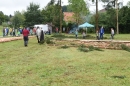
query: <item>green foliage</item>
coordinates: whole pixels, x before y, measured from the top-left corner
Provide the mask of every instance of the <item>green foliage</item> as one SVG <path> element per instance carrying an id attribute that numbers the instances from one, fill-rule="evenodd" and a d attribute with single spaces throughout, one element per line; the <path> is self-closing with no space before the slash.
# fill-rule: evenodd
<path id="1" fill-rule="evenodd" d="M 96 50 L 99 51 L 103 51 L 103 50 L 97 47 L 91 46 L 86 47 L 86 46 L 82 44 L 78 47 L 78 51 L 79 50 L 83 52 L 87 52 Z"/>
<path id="2" fill-rule="evenodd" d="M 129 18 L 130 12 L 130 8 L 129 8 L 126 6 L 125 6 L 119 10 L 119 27 L 120 27 L 119 31 L 122 33 L 130 33 L 130 27 L 129 29 L 130 22 L 129 24 L 130 20 L 130 16 Z"/>
<path id="3" fill-rule="evenodd" d="M 99 11 L 99 22 L 98 20 L 99 26 L 102 26 L 103 25 L 105 29 L 105 33 L 110 33 L 110 28 L 113 27 L 116 33 L 116 10 L 112 8 L 113 9 L 109 9 L 105 11 L 100 13 Z M 130 27 L 129 29 L 130 22 L 129 24 L 130 20 L 130 16 L 129 18 L 130 12 L 130 8 L 126 7 L 128 6 L 123 6 L 120 10 L 119 8 L 119 13 L 118 11 L 119 15 L 118 19 L 119 17 L 119 23 L 118 21 L 119 25 L 119 29 L 120 33 L 130 33 Z M 91 21 L 90 22 L 94 24 L 95 22 L 95 15 L 96 17 L 95 13 L 91 18 Z"/>
<path id="4" fill-rule="evenodd" d="M 92 46 L 87 47 L 89 48 L 89 51 L 93 51 L 95 48 Z"/>
<path id="5" fill-rule="evenodd" d="M 121 46 L 122 49 L 127 51 L 130 52 L 130 47 L 127 46 L 123 44 Z"/>
<path id="6" fill-rule="evenodd" d="M 3 21 L 4 23 L 4 15 L 2 11 L 0 11 L 0 25 L 1 25 Z"/>
<path id="7" fill-rule="evenodd" d="M 43 23 L 45 23 L 52 22 L 53 26 L 57 26 L 56 27 L 60 26 L 60 6 L 58 1 L 57 3 L 53 0 L 51 0 L 45 8 L 46 9 L 42 9 L 41 15 L 42 14 L 44 20 Z M 55 5 L 55 3 L 56 3 L 56 4 Z M 62 15 L 63 15 L 63 14 L 62 13 Z"/>
<path id="8" fill-rule="evenodd" d="M 88 7 L 87 9 L 86 4 L 84 0 L 68 0 L 69 2 L 69 6 L 72 10 L 73 13 L 74 11 L 74 17 L 76 20 L 77 25 L 78 24 L 83 22 L 82 19 L 83 21 L 82 16 L 86 16 L 89 12 Z"/>
<path id="9" fill-rule="evenodd" d="M 20 28 L 18 27 L 23 26 L 24 22 L 25 19 L 23 14 L 18 11 L 17 11 L 13 14 L 15 15 L 11 18 L 12 26 L 15 28 Z"/>
<path id="10" fill-rule="evenodd" d="M 39 8 L 39 5 L 32 3 L 31 2 L 29 7 L 27 7 L 27 12 L 24 13 L 25 19 L 25 26 L 34 26 L 36 24 L 42 24 L 43 20 L 43 18 L 41 12 Z"/>
<path id="11" fill-rule="evenodd" d="M 62 11 L 65 12 L 72 12 L 72 10 L 69 5 L 65 5 L 63 6 L 62 7 Z"/>
<path id="12" fill-rule="evenodd" d="M 78 48 L 78 50 L 82 51 L 83 52 L 88 52 L 89 51 L 89 47 L 88 49 L 85 45 L 81 44 Z"/>
<path id="13" fill-rule="evenodd" d="M 128 0 L 127 5 L 130 9 L 130 1 L 129 2 Z"/>
<path id="14" fill-rule="evenodd" d="M 10 21 L 10 17 L 8 15 L 4 15 L 4 19 L 6 23 L 7 22 Z"/>
<path id="15" fill-rule="evenodd" d="M 54 44 L 54 41 L 53 43 L 52 38 L 46 37 L 45 40 L 46 43 L 49 44 Z"/>

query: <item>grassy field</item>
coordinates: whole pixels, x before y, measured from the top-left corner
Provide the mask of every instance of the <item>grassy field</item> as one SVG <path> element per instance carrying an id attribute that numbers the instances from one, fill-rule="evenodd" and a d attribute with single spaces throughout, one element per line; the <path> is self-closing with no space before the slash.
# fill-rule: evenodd
<path id="1" fill-rule="evenodd" d="M 49 44 L 38 44 L 36 40 L 36 38 L 31 38 L 29 41 L 29 45 L 28 47 L 24 47 L 23 42 L 23 40 L 13 41 L 12 42 L 0 43 L 0 86 L 129 86 L 130 84 L 130 53 L 126 51 L 122 50 L 108 50 L 106 49 L 102 51 L 98 51 L 84 52 L 79 51 L 75 44 L 70 42 L 71 43 L 67 42 L 62 43 L 62 41 L 58 42 L 55 42 L 55 44 L 47 45 Z M 67 48 L 62 48 L 62 45 L 75 45 Z"/>

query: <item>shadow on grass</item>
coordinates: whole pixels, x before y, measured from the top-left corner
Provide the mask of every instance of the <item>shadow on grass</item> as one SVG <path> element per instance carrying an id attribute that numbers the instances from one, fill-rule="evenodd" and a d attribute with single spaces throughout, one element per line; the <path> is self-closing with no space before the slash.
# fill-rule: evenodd
<path id="1" fill-rule="evenodd" d="M 59 48 L 64 49 L 66 49 L 70 47 L 66 45 L 65 45 L 64 45 Z"/>
<path id="2" fill-rule="evenodd" d="M 127 77 L 125 76 L 110 76 L 113 78 L 119 79 L 123 79 Z"/>

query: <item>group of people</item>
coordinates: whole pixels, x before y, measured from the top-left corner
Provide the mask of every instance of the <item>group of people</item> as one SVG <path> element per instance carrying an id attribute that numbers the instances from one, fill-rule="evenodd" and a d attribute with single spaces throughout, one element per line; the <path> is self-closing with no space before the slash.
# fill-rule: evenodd
<path id="1" fill-rule="evenodd" d="M 3 37 L 8 36 L 21 36 L 19 35 L 23 34 L 24 46 L 27 46 L 28 44 L 28 36 L 34 34 L 36 34 L 36 30 L 35 29 L 25 28 L 27 27 L 23 28 L 20 28 L 16 29 L 7 27 L 3 27 L 2 34 L 3 32 Z"/>
<path id="2" fill-rule="evenodd" d="M 3 30 L 3 37 L 6 36 L 10 35 L 11 36 L 16 36 L 15 31 L 15 29 L 6 27 L 4 27 Z"/>
<path id="3" fill-rule="evenodd" d="M 96 32 L 96 36 L 97 40 L 103 40 L 104 36 L 103 38 L 104 32 L 104 27 L 103 26 L 98 30 Z M 113 28 L 111 28 L 111 39 L 114 39 L 114 35 L 115 33 Z M 78 37 L 78 30 L 76 28 L 75 33 L 76 40 Z M 82 34 L 83 40 L 86 36 L 85 31 L 83 31 Z"/>
<path id="4" fill-rule="evenodd" d="M 104 30 L 103 25 L 98 32 L 98 30 L 96 31 L 96 35 L 98 40 L 103 40 Z M 114 39 L 114 35 L 115 33 L 113 28 L 111 28 L 111 39 Z"/>
<path id="5" fill-rule="evenodd" d="M 20 36 L 21 35 L 24 28 L 20 28 L 16 29 L 7 27 L 3 27 L 3 32 L 2 30 L 3 36 L 3 37 L 8 36 Z M 34 36 L 36 32 L 34 28 L 32 29 L 31 30 L 28 26 L 27 30 L 29 30 L 29 35 L 33 35 L 34 33 Z"/>
<path id="6" fill-rule="evenodd" d="M 97 30 L 96 33 L 97 39 L 100 40 L 102 39 L 103 41 L 104 30 L 103 26 L 99 29 L 101 30 Z"/>

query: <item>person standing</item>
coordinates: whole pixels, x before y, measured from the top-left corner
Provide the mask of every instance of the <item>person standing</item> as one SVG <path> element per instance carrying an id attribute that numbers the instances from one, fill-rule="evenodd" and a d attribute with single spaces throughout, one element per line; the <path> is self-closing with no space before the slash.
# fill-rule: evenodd
<path id="1" fill-rule="evenodd" d="M 58 27 L 56 27 L 56 33 L 58 33 Z"/>
<path id="2" fill-rule="evenodd" d="M 84 40 L 86 37 L 85 31 L 83 31 L 82 36 Z"/>
<path id="3" fill-rule="evenodd" d="M 24 28 L 22 33 L 23 35 L 24 45 L 25 47 L 28 46 L 28 42 L 29 38 L 28 39 L 29 31 L 28 32 L 27 28 Z"/>
<path id="4" fill-rule="evenodd" d="M 3 28 L 3 38 L 5 35 L 5 28 Z"/>
<path id="5" fill-rule="evenodd" d="M 98 29 L 96 32 L 96 39 L 99 40 L 99 36 L 100 36 Z"/>
<path id="6" fill-rule="evenodd" d="M 78 36 L 78 30 L 76 28 L 75 34 L 76 40 Z"/>
<path id="7" fill-rule="evenodd" d="M 100 29 L 100 39 L 104 40 L 103 39 L 104 31 L 103 25 Z"/>
<path id="8" fill-rule="evenodd" d="M 111 39 L 114 39 L 114 30 L 115 29 L 111 28 Z"/>

